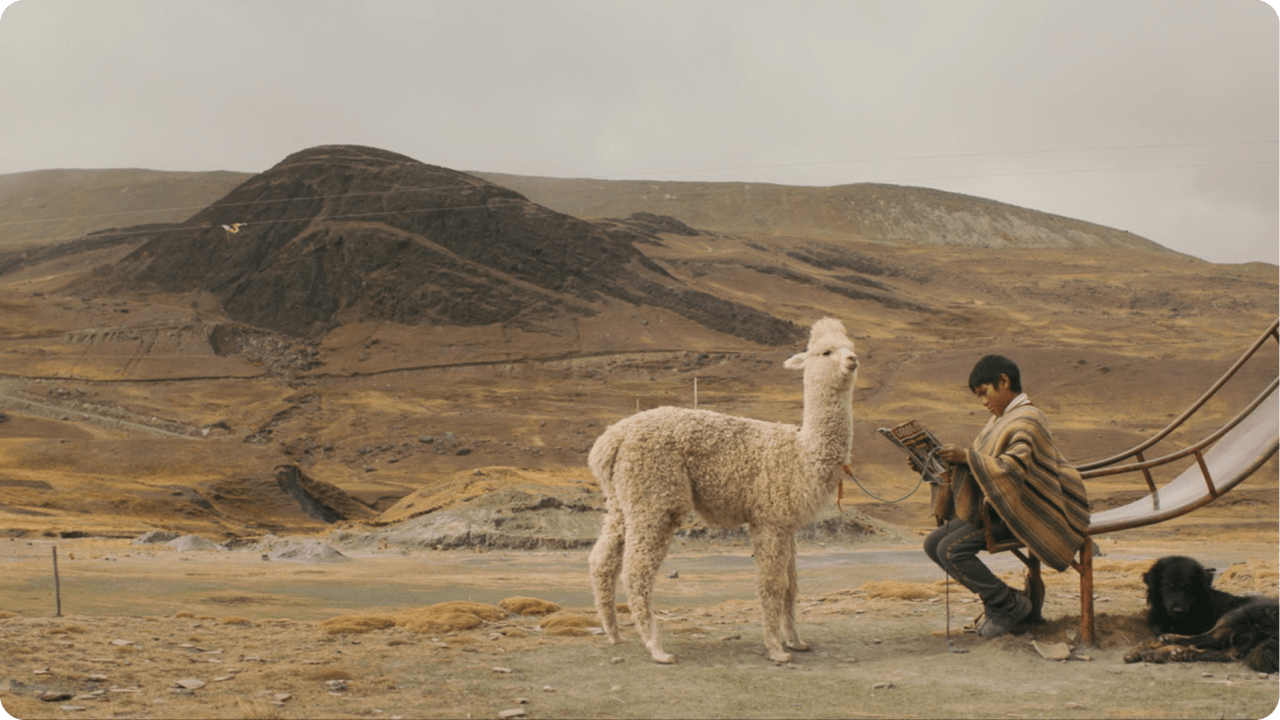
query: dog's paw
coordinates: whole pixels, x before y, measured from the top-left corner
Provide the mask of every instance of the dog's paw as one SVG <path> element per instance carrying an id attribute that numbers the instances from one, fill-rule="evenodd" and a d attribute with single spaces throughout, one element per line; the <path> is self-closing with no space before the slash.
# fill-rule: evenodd
<path id="1" fill-rule="evenodd" d="M 1188 662 L 1195 661 L 1199 656 L 1203 654 L 1200 648 L 1188 646 L 1173 646 L 1167 649 L 1166 655 L 1169 661 L 1176 662 Z"/>

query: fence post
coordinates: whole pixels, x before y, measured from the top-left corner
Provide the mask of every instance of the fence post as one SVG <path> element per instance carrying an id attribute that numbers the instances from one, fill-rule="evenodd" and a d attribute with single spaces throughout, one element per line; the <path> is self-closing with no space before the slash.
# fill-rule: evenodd
<path id="1" fill-rule="evenodd" d="M 58 569 L 58 559 L 56 546 L 53 546 L 52 551 L 53 570 L 55 587 L 56 617 L 62 617 L 61 607 L 60 584 L 60 579 Z"/>

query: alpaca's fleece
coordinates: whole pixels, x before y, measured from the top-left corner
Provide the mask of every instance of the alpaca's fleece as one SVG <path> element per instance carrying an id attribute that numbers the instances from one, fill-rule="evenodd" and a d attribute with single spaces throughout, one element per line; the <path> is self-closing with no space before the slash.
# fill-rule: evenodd
<path id="1" fill-rule="evenodd" d="M 604 496 L 628 514 L 654 503 L 655 494 L 669 510 L 684 513 L 697 510 L 710 524 L 736 526 L 775 514 L 788 519 L 803 513 L 811 517 L 821 499 L 801 499 L 782 492 L 770 478 L 791 478 L 798 453 L 799 427 L 724 415 L 704 410 L 661 407 L 634 416 L 609 428 L 598 440 L 587 462 L 599 479 Z M 615 486 L 615 477 L 631 478 L 644 477 L 646 481 Z M 743 492 L 745 486 L 751 486 L 753 492 Z"/>
<path id="2" fill-rule="evenodd" d="M 813 325 L 807 351 L 787 359 L 785 367 L 804 370 L 805 394 L 804 423 L 800 426 L 766 422 L 700 410 L 664 407 L 636 414 L 609 427 L 594 444 L 587 461 L 605 496 L 607 512 L 601 534 L 591 557 L 593 584 L 602 624 L 612 641 L 618 641 L 613 592 L 618 577 L 623 574 L 637 628 L 657 662 L 674 661 L 660 647 L 649 604 L 653 576 L 662 562 L 677 524 L 691 509 L 710 523 L 724 526 L 749 525 L 758 569 L 758 590 L 764 611 L 765 641 L 772 658 L 785 661 L 791 657 L 783 648 L 806 649 L 793 628 L 796 591 L 794 532 L 832 497 L 850 455 L 852 436 L 851 396 L 856 379 L 857 357 L 840 321 L 826 317 Z"/>

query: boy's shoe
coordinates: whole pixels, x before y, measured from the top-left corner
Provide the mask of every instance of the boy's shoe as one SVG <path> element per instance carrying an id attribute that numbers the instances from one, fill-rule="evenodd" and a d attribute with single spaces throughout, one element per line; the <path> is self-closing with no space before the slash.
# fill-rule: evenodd
<path id="1" fill-rule="evenodd" d="M 984 639 L 991 639 L 1005 634 L 1019 623 L 1026 619 L 1032 613 L 1033 607 L 1031 601 L 1024 594 L 1014 591 L 1014 607 L 1008 614 L 999 614 L 990 612 L 986 613 L 986 620 L 977 628 L 977 634 Z"/>

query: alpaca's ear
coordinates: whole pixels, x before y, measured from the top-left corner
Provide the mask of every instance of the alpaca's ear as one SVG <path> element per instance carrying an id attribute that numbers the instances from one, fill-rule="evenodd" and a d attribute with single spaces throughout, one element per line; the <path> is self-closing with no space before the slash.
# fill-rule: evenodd
<path id="1" fill-rule="evenodd" d="M 807 354 L 805 353 L 799 353 L 787 359 L 784 363 L 784 367 L 788 369 L 800 369 L 804 367 Z"/>

